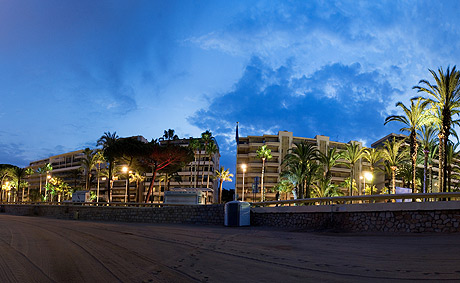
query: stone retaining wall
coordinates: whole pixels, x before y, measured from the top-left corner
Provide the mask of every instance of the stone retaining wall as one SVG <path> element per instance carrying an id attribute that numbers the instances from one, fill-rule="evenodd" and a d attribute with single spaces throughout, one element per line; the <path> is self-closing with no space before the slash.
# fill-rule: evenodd
<path id="1" fill-rule="evenodd" d="M 436 202 L 438 203 L 386 204 L 373 204 L 330 206 L 317 207 L 316 213 L 314 207 L 305 207 L 303 212 L 301 207 L 269 208 L 256 208 L 252 210 L 251 217 L 251 224 L 255 226 L 268 226 L 291 229 L 302 229 L 311 230 L 332 229 L 340 231 L 361 232 L 407 232 L 411 233 L 430 232 L 460 232 L 460 202 Z"/>
<path id="2" fill-rule="evenodd" d="M 75 219 L 99 221 L 143 222 L 150 223 L 172 223 L 193 224 L 216 225 L 223 225 L 224 221 L 224 205 L 181 206 L 138 208 L 140 207 L 105 207 L 64 205 L 0 205 L 0 212 L 17 215 L 32 216 L 42 216 L 63 219 Z"/>

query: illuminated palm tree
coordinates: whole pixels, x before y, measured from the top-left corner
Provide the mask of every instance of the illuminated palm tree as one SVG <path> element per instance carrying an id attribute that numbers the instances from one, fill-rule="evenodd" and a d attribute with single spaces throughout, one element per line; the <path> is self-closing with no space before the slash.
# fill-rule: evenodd
<path id="1" fill-rule="evenodd" d="M 425 125 L 419 130 L 418 134 L 419 140 L 423 149 L 424 157 L 424 164 L 423 185 L 423 193 L 427 193 L 427 184 L 428 168 L 429 154 L 431 150 L 431 149 L 434 145 L 434 141 L 437 133 L 436 128 L 430 125 Z"/>
<path id="2" fill-rule="evenodd" d="M 27 168 L 23 168 L 17 167 L 16 166 L 12 168 L 11 172 L 13 176 L 16 180 L 15 180 L 17 183 L 17 198 L 19 201 L 19 195 L 21 187 L 22 187 L 22 196 L 21 201 L 24 201 L 24 186 L 27 185 L 20 181 L 22 181 L 26 178 L 26 176 L 31 174 L 32 173 L 31 169 Z"/>
<path id="3" fill-rule="evenodd" d="M 420 80 L 419 84 L 423 86 L 414 86 L 413 88 L 428 95 L 427 101 L 432 105 L 433 112 L 437 114 L 437 117 L 440 122 L 440 130 L 438 135 L 439 141 L 439 177 L 440 191 L 445 193 L 446 189 L 445 177 L 447 174 L 447 157 L 445 152 L 451 131 L 451 127 L 456 124 L 459 124 L 458 120 L 454 122 L 451 117 L 460 113 L 460 75 L 455 66 L 451 70 L 448 66 L 446 73 L 442 68 L 439 68 L 437 74 L 434 70 L 429 70 L 436 83 L 432 85 L 428 80 Z"/>
<path id="4" fill-rule="evenodd" d="M 355 173 L 355 165 L 363 156 L 363 150 L 360 145 L 356 142 L 352 142 L 346 145 L 346 149 L 342 152 L 343 156 L 343 158 L 349 162 L 347 165 L 351 169 L 350 176 L 350 180 L 349 195 L 352 196 L 353 194 L 353 186 L 352 188 L 353 181 L 355 181 L 354 177 Z"/>
<path id="5" fill-rule="evenodd" d="M 264 177 L 264 175 L 265 161 L 271 159 L 272 157 L 271 153 L 271 149 L 267 148 L 267 145 L 263 145 L 256 151 L 257 155 L 257 157 L 262 159 L 262 164 L 261 183 L 261 201 L 264 201 L 265 199 Z"/>
<path id="6" fill-rule="evenodd" d="M 375 170 L 378 169 L 379 164 L 382 160 L 382 153 L 380 150 L 373 148 L 368 148 L 364 150 L 363 158 L 364 157 L 370 164 L 370 168 L 372 176 L 374 176 Z M 373 177 L 371 182 L 370 189 L 371 196 L 373 193 L 374 182 L 374 178 Z"/>
<path id="7" fill-rule="evenodd" d="M 294 188 L 294 184 L 289 179 L 285 179 L 283 178 L 275 185 L 274 190 L 279 192 L 280 194 L 283 193 L 285 194 L 285 200 L 289 199 L 288 198 L 288 194 L 291 193 Z"/>
<path id="8" fill-rule="evenodd" d="M 317 162 L 319 152 L 315 146 L 308 143 L 304 142 L 296 145 L 285 157 L 283 161 L 283 165 L 286 165 L 285 169 L 286 173 L 285 174 L 289 176 L 290 175 L 298 179 L 298 185 L 297 189 L 299 190 L 299 198 L 310 198 L 310 186 L 317 174 L 321 167 Z"/>
<path id="9" fill-rule="evenodd" d="M 392 192 L 394 195 L 396 186 L 395 183 L 395 179 L 396 171 L 401 163 L 405 160 L 407 155 L 403 148 L 403 144 L 404 140 L 396 141 L 394 137 L 392 141 L 386 140 L 384 143 L 384 147 L 382 152 L 382 156 L 386 162 L 391 171 L 392 179 Z"/>
<path id="10" fill-rule="evenodd" d="M 331 179 L 329 178 L 321 178 L 318 183 L 313 186 L 313 196 L 318 198 L 329 197 L 333 197 L 342 196 L 343 194 L 337 185 L 331 183 Z"/>
<path id="11" fill-rule="evenodd" d="M 434 122 L 434 118 L 429 111 L 425 110 L 429 102 L 421 98 L 411 100 L 411 104 L 409 109 L 404 104 L 400 102 L 396 103 L 396 107 L 401 107 L 404 112 L 405 116 L 399 115 L 393 115 L 386 118 L 384 125 L 391 121 L 397 121 L 403 123 L 406 127 L 401 128 L 401 131 L 405 131 L 410 132 L 409 138 L 410 150 L 410 154 L 412 165 L 412 180 L 411 185 L 412 193 L 416 193 L 416 164 L 418 153 L 417 131 L 421 129 L 422 126 L 431 124 Z"/>
<path id="12" fill-rule="evenodd" d="M 232 181 L 233 173 L 232 175 L 229 171 L 229 169 L 224 169 L 224 168 L 222 165 L 219 171 L 216 170 L 216 176 L 219 180 L 220 178 L 219 193 L 219 199 L 218 197 L 219 203 L 222 203 L 222 190 L 223 182 L 226 181 Z"/>
<path id="13" fill-rule="evenodd" d="M 52 165 L 48 163 L 37 169 L 37 173 L 39 174 L 40 178 L 40 193 L 41 195 L 42 187 L 42 175 L 44 174 L 46 175 L 45 179 L 47 184 L 47 174 L 54 169 L 50 166 Z"/>

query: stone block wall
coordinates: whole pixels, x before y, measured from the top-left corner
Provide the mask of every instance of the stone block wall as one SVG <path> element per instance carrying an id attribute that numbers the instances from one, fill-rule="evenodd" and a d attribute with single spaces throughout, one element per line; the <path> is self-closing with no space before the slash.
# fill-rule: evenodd
<path id="1" fill-rule="evenodd" d="M 61 205 L 0 205 L 0 212 L 17 215 L 30 216 L 41 216 L 62 219 L 74 219 L 100 221 L 140 222 L 151 223 L 170 223 L 193 224 L 216 225 L 223 225 L 224 221 L 224 205 L 218 205 L 182 206 L 156 207 L 142 208 L 134 207 L 103 207 L 68 205 L 65 204 Z"/>
<path id="2" fill-rule="evenodd" d="M 288 229 L 320 230 L 329 229 L 352 232 L 406 232 L 411 233 L 434 232 L 460 232 L 460 210 L 418 210 L 406 211 L 402 210 L 390 211 L 382 211 L 326 212 L 260 212 L 258 213 L 253 210 L 251 214 L 251 225 L 258 226 L 269 226 Z"/>

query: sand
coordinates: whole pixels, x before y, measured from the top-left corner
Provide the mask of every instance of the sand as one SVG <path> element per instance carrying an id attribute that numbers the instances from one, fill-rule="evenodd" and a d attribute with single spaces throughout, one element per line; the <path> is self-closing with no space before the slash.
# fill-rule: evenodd
<path id="1" fill-rule="evenodd" d="M 460 281 L 460 234 L 362 234 L 284 231 L 255 227 L 237 227 L 93 222 L 49 219 L 50 218 L 0 215 L 0 282 L 375 282 L 424 281 L 438 282 L 443 280 Z"/>

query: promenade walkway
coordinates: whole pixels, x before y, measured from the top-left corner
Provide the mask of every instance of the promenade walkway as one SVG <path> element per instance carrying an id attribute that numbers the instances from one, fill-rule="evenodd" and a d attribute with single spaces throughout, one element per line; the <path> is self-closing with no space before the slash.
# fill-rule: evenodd
<path id="1" fill-rule="evenodd" d="M 218 226 L 168 225 L 89 222 L 6 215 L 0 216 L 0 282 L 361 282 L 460 281 L 460 234 L 408 234 L 402 235 L 386 234 L 311 233 L 307 232 L 283 231 L 254 227 L 231 228 Z"/>

